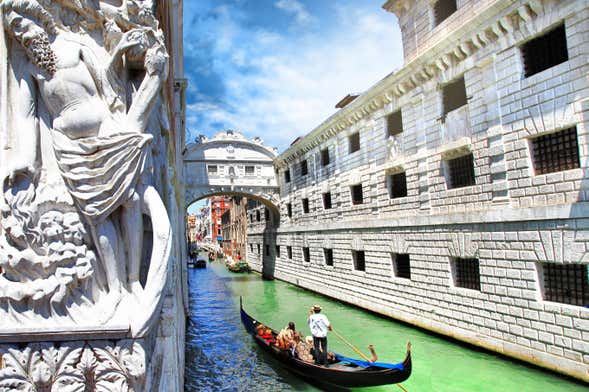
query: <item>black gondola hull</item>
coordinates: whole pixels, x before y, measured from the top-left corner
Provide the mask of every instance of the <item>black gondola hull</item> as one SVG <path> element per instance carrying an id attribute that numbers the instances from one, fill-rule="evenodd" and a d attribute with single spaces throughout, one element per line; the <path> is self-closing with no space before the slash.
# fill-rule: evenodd
<path id="1" fill-rule="evenodd" d="M 403 363 L 402 369 L 391 369 L 376 367 L 365 368 L 360 370 L 356 369 L 344 370 L 321 366 L 311 363 L 305 362 L 294 357 L 287 351 L 281 350 L 265 341 L 256 334 L 256 327 L 260 323 L 247 314 L 240 305 L 241 320 L 245 328 L 260 348 L 269 354 L 275 359 L 282 363 L 287 369 L 308 380 L 315 382 L 335 385 L 341 387 L 362 387 L 375 386 L 399 383 L 404 381 L 411 375 L 411 354 L 409 349 Z"/>

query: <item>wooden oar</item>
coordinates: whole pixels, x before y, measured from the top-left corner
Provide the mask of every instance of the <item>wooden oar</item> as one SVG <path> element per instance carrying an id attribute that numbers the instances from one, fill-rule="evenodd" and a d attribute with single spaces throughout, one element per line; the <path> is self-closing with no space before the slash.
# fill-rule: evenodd
<path id="1" fill-rule="evenodd" d="M 340 334 L 334 329 L 332 327 L 331 331 L 346 344 L 362 357 L 364 359 L 369 362 L 370 362 L 370 360 L 367 356 L 351 343 L 348 341 Z"/>
<path id="2" fill-rule="evenodd" d="M 332 326 L 331 332 L 332 332 L 346 344 L 362 357 L 364 359 L 369 362 L 371 362 L 371 360 L 362 352 L 355 346 L 344 338 L 343 336 L 336 331 L 335 331 Z M 398 386 L 403 392 L 408 392 L 406 388 L 405 388 L 399 383 L 394 385 Z"/>

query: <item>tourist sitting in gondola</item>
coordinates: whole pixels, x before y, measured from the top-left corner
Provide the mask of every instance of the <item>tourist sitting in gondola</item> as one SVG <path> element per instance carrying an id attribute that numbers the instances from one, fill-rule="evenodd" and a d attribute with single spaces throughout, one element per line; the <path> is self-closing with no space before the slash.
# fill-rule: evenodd
<path id="1" fill-rule="evenodd" d="M 295 344 L 295 336 L 297 333 L 295 327 L 295 323 L 291 321 L 286 327 L 281 330 L 276 339 L 276 344 L 279 348 L 284 350 L 292 348 Z"/>
<path id="2" fill-rule="evenodd" d="M 313 340 L 311 336 L 306 337 L 305 339 L 301 339 L 301 337 L 298 333 L 295 337 L 295 341 L 294 356 L 299 359 L 305 362 L 310 363 L 314 363 L 314 358 L 312 353 L 313 349 Z"/>
<path id="3" fill-rule="evenodd" d="M 260 337 L 270 344 L 274 344 L 275 342 L 275 338 L 273 334 L 272 333 L 272 329 L 268 327 L 263 324 L 259 324 L 256 328 L 257 334 Z"/>

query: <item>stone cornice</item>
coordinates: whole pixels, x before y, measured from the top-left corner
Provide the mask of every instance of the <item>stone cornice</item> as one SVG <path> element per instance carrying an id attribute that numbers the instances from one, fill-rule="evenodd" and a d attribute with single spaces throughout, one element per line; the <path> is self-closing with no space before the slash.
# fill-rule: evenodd
<path id="1" fill-rule="evenodd" d="M 199 135 L 195 142 L 188 144 L 183 154 L 184 157 L 188 157 L 192 153 L 215 144 L 220 144 L 225 145 L 229 144 L 253 146 L 267 155 L 272 159 L 276 158 L 278 149 L 264 145 L 263 140 L 257 137 L 251 140 L 247 139 L 240 131 L 227 130 L 219 132 L 213 137 L 210 139 L 203 135 Z"/>
<path id="2" fill-rule="evenodd" d="M 461 18 L 457 27 L 429 43 L 418 56 L 398 71 L 390 74 L 380 81 L 351 103 L 330 117 L 299 141 L 277 157 L 275 161 L 276 168 L 284 168 L 317 146 L 393 101 L 405 95 L 417 87 L 435 78 L 442 72 L 472 56 L 479 50 L 498 40 L 503 36 L 516 30 L 521 23 L 528 23 L 544 11 L 540 0 L 527 0 L 515 2 L 511 0 L 486 0 L 486 6 L 477 7 L 482 11 L 470 18 Z M 385 4 L 391 6 L 403 2 L 391 0 Z"/>

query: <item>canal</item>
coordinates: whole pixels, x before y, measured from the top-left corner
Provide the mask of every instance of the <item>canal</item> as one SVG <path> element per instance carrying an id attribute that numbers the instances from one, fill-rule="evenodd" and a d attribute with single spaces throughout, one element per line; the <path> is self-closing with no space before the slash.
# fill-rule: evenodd
<path id="1" fill-rule="evenodd" d="M 186 357 L 186 391 L 204 392 L 209 391 L 320 391 L 280 367 L 260 351 L 241 325 L 239 314 L 239 295 L 244 297 L 244 307 L 251 315 L 277 329 L 281 328 L 289 321 L 294 321 L 298 329 L 309 336 L 310 332 L 305 323 L 309 307 L 319 302 L 335 329 L 346 338 L 368 353 L 367 344 L 373 344 L 381 362 L 399 362 L 404 358 L 406 342 L 411 340 L 413 357 L 413 374 L 402 386 L 408 391 L 465 392 L 529 392 L 568 392 L 587 391 L 587 387 L 551 373 L 446 340 L 422 331 L 326 298 L 280 281 L 264 281 L 256 274 L 233 274 L 220 262 L 209 263 L 206 269 L 189 269 L 190 300 L 191 320 L 187 328 Z M 329 348 L 348 356 L 359 356 L 330 333 Z M 397 386 L 357 388 L 353 391 L 402 391 Z"/>

